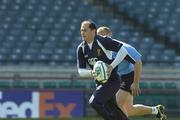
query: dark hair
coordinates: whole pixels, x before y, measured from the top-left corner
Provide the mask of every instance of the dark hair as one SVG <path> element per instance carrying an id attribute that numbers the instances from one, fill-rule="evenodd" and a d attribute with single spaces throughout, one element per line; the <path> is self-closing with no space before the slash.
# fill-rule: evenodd
<path id="1" fill-rule="evenodd" d="M 84 21 L 80 24 L 85 23 L 89 23 L 89 28 L 92 30 L 97 30 L 96 24 L 92 21 L 90 20 L 86 20 Z"/>
<path id="2" fill-rule="evenodd" d="M 93 29 L 97 30 L 96 24 L 94 22 L 90 21 L 89 27 L 91 30 L 95 30 Z"/>

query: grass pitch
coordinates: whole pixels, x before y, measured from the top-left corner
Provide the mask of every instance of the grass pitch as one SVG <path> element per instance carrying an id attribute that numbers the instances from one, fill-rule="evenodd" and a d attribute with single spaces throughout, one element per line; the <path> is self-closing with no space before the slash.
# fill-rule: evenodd
<path id="1" fill-rule="evenodd" d="M 71 119 L 60 119 L 62 118 L 56 119 L 0 119 L 1 120 L 104 120 L 102 118 L 94 117 L 85 117 L 87 118 L 83 118 Z M 147 116 L 143 117 L 130 117 L 129 120 L 156 120 L 155 117 L 150 116 Z M 178 117 L 171 116 L 166 119 L 168 120 L 180 120 L 180 116 Z"/>

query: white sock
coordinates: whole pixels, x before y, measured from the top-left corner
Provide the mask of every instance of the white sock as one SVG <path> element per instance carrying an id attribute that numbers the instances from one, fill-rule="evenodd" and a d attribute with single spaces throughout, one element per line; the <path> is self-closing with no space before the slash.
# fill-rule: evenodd
<path id="1" fill-rule="evenodd" d="M 158 111 L 156 107 L 152 107 L 152 114 L 157 115 L 158 113 Z"/>

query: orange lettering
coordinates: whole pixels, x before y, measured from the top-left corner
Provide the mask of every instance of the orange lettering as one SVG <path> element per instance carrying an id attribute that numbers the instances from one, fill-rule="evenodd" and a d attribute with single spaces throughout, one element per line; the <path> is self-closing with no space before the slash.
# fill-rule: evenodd
<path id="1" fill-rule="evenodd" d="M 46 116 L 46 111 L 48 110 L 52 110 L 54 108 L 53 104 L 47 104 L 46 101 L 50 99 L 54 99 L 54 93 L 50 92 L 41 92 L 40 97 L 40 116 L 41 118 L 50 117 L 54 117 L 52 116 Z"/>
<path id="2" fill-rule="evenodd" d="M 66 107 L 62 104 L 56 104 L 56 106 L 61 113 L 59 116 L 61 118 L 70 118 L 71 117 L 71 113 L 72 111 L 76 106 L 76 104 L 75 103 L 71 103 L 66 106 Z"/>

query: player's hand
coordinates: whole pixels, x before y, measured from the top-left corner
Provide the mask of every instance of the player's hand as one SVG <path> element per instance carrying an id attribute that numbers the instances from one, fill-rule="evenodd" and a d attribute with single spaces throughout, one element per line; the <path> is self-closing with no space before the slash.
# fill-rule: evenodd
<path id="1" fill-rule="evenodd" d="M 141 92 L 139 85 L 139 83 L 132 83 L 131 87 L 132 95 L 134 96 L 138 96 Z"/>
<path id="2" fill-rule="evenodd" d="M 107 64 L 107 65 L 108 70 L 107 68 L 108 79 L 110 77 L 112 72 L 113 68 L 112 66 Z"/>
<path id="3" fill-rule="evenodd" d="M 94 79 L 96 79 L 97 75 L 95 71 L 92 70 L 91 73 Z"/>

